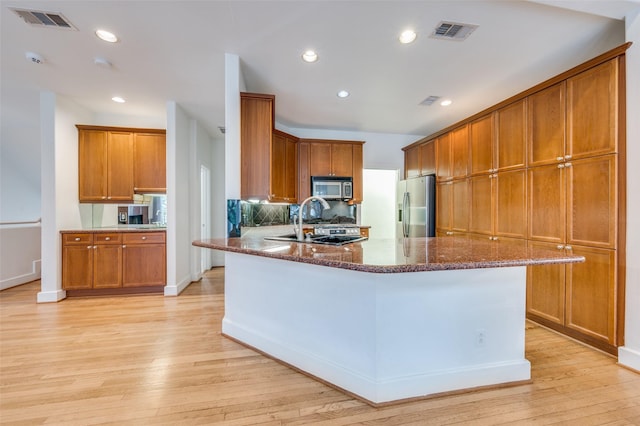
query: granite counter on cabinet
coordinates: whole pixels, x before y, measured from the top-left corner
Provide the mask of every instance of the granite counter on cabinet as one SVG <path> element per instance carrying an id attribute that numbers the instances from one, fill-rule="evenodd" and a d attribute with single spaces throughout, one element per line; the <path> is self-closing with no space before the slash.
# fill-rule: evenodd
<path id="1" fill-rule="evenodd" d="M 194 241 L 193 245 L 225 251 L 225 314 L 222 325 L 223 334 L 322 380 L 374 405 L 489 386 L 530 382 L 530 363 L 524 358 L 526 265 L 579 262 L 584 258 L 561 252 L 536 250 L 517 243 L 483 241 L 459 237 L 371 240 L 337 247 L 305 243 L 266 241 L 261 235 L 246 238 Z"/>

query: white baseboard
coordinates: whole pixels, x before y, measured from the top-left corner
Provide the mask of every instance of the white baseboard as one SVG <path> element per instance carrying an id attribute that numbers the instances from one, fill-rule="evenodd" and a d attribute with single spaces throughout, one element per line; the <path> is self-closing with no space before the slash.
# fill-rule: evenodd
<path id="1" fill-rule="evenodd" d="M 640 351 L 636 350 L 626 347 L 618 347 L 618 363 L 636 371 L 640 371 Z"/>
<path id="2" fill-rule="evenodd" d="M 164 287 L 164 296 L 177 296 L 188 287 L 191 282 L 192 282 L 189 275 L 181 280 L 175 285 L 168 285 Z"/>
<path id="3" fill-rule="evenodd" d="M 47 291 L 43 292 L 43 291 L 38 292 L 37 297 L 37 303 L 48 303 L 57 302 L 61 300 L 66 298 L 66 291 L 61 289 L 54 291 Z"/>
<path id="4" fill-rule="evenodd" d="M 4 290 L 13 287 L 27 283 L 41 278 L 41 263 L 40 259 L 33 261 L 32 262 L 32 271 L 28 273 L 13 277 L 8 278 L 0 281 L 0 290 Z"/>

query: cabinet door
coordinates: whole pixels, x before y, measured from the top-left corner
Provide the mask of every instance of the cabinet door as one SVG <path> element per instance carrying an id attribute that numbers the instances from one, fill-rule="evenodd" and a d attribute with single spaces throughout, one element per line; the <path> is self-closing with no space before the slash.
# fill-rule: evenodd
<path id="1" fill-rule="evenodd" d="M 79 201 L 84 202 L 101 201 L 106 200 L 107 194 L 107 132 L 95 130 L 79 130 L 78 162 L 79 172 Z"/>
<path id="2" fill-rule="evenodd" d="M 432 141 L 419 145 L 420 159 L 420 175 L 423 176 L 432 175 L 436 173 L 435 143 L 436 142 L 432 140 Z"/>
<path id="3" fill-rule="evenodd" d="M 453 175 L 452 170 L 451 144 L 450 139 L 450 134 L 448 133 L 437 138 L 436 143 L 436 174 L 437 180 L 447 180 L 451 179 Z"/>
<path id="4" fill-rule="evenodd" d="M 616 152 L 617 148 L 618 121 L 618 92 L 617 88 L 618 76 L 618 59 L 616 58 L 584 72 L 567 80 L 567 150 L 573 159 Z"/>
<path id="5" fill-rule="evenodd" d="M 499 170 L 505 170 L 515 168 L 524 168 L 526 165 L 526 98 L 500 109 L 496 112 L 497 135 L 495 148 L 497 161 L 496 167 Z"/>
<path id="6" fill-rule="evenodd" d="M 470 124 L 470 147 L 471 169 L 471 174 L 475 174 L 493 172 L 494 164 L 494 115 L 490 114 L 475 121 Z"/>
<path id="7" fill-rule="evenodd" d="M 93 259 L 94 253 L 93 246 L 90 241 L 88 244 L 82 244 L 64 245 L 62 255 L 62 288 L 66 290 L 81 289 L 88 289 L 92 288 L 93 280 Z"/>
<path id="8" fill-rule="evenodd" d="M 436 228 L 443 232 L 450 231 L 452 227 L 451 216 L 452 214 L 453 190 L 452 181 L 437 183 L 436 188 Z"/>
<path id="9" fill-rule="evenodd" d="M 565 151 L 565 83 L 562 82 L 534 94 L 528 97 L 528 166 L 534 166 L 555 163 L 564 159 Z"/>
<path id="10" fill-rule="evenodd" d="M 559 168 L 560 164 L 530 168 L 528 172 L 528 190 L 529 228 L 528 235 L 529 239 L 563 244 L 565 240 L 566 208 L 566 192 L 564 168 Z"/>
<path id="11" fill-rule="evenodd" d="M 286 139 L 284 135 L 274 132 L 272 139 L 271 157 L 270 178 L 271 182 L 268 197 L 269 201 L 285 201 L 286 169 L 286 163 L 287 159 L 286 152 Z"/>
<path id="12" fill-rule="evenodd" d="M 166 274 L 165 265 L 166 261 L 165 244 L 127 244 L 123 251 L 123 287 L 161 286 L 166 284 Z"/>
<path id="13" fill-rule="evenodd" d="M 470 200 L 470 208 L 469 231 L 475 233 L 486 235 L 493 235 L 494 231 L 494 213 L 493 208 L 495 179 L 494 175 L 482 175 L 470 178 L 469 182 Z"/>
<path id="14" fill-rule="evenodd" d="M 274 122 L 273 110 L 274 96 L 248 93 L 241 93 L 240 143 L 241 179 L 240 185 L 241 189 L 241 198 L 246 200 L 251 198 L 266 199 L 270 193 L 270 179 L 269 174 L 270 168 L 271 142 Z"/>
<path id="15" fill-rule="evenodd" d="M 527 285 L 526 308 L 527 314 L 531 314 L 560 325 L 564 325 L 565 321 L 565 264 L 550 264 L 548 265 L 532 265 L 527 267 Z M 529 247 L 533 249 L 558 250 L 555 244 L 529 241 Z"/>
<path id="16" fill-rule="evenodd" d="M 495 199 L 494 203 L 495 215 L 495 234 L 502 237 L 521 238 L 527 238 L 527 177 L 526 170 L 513 170 L 515 171 L 499 172 L 494 180 L 495 190 Z"/>
<path id="17" fill-rule="evenodd" d="M 420 176 L 421 168 L 420 163 L 421 165 L 421 155 L 420 146 L 415 146 L 405 151 L 405 178 L 411 178 Z"/>
<path id="18" fill-rule="evenodd" d="M 310 144 L 307 142 L 299 142 L 298 161 L 298 174 L 299 178 L 298 195 L 298 201 L 299 203 L 310 196 L 311 192 L 310 167 Z"/>
<path id="19" fill-rule="evenodd" d="M 353 175 L 353 145 L 349 143 L 335 143 L 331 145 L 331 171 L 333 176 L 344 176 L 348 177 Z"/>
<path id="20" fill-rule="evenodd" d="M 142 193 L 149 192 L 158 192 L 162 193 L 166 192 L 166 138 L 165 134 L 151 133 L 134 133 L 134 191 Z"/>
<path id="21" fill-rule="evenodd" d="M 469 224 L 469 204 L 468 183 L 467 179 L 457 181 L 453 181 L 452 186 L 452 230 L 458 232 L 467 232 Z"/>
<path id="22" fill-rule="evenodd" d="M 93 288 L 117 288 L 122 286 L 122 244 L 98 244 L 94 246 L 94 269 Z"/>
<path id="23" fill-rule="evenodd" d="M 585 256 L 585 263 L 567 264 L 567 303 L 566 326 L 604 342 L 616 345 L 616 250 L 603 249 L 579 246 L 573 246 L 573 254 Z"/>
<path id="24" fill-rule="evenodd" d="M 352 202 L 359 205 L 363 200 L 363 145 L 359 144 L 353 144 L 353 197 Z"/>
<path id="25" fill-rule="evenodd" d="M 451 132 L 452 160 L 452 173 L 454 178 L 466 177 L 468 173 L 469 153 L 469 137 L 468 126 L 465 125 Z"/>
<path id="26" fill-rule="evenodd" d="M 310 176 L 330 176 L 332 172 L 331 163 L 331 144 L 327 143 L 309 143 L 309 162 Z"/>
<path id="27" fill-rule="evenodd" d="M 108 142 L 107 146 L 108 152 L 108 166 L 107 175 L 108 189 L 107 200 L 114 201 L 133 201 L 133 135 L 129 132 L 108 132 Z"/>
<path id="28" fill-rule="evenodd" d="M 589 158 L 566 163 L 565 167 L 568 183 L 568 192 L 567 243 L 605 248 L 616 248 L 617 238 L 617 200 L 616 179 L 617 175 L 616 166 L 616 154 Z"/>
<path id="29" fill-rule="evenodd" d="M 285 201 L 290 202 L 297 202 L 298 174 L 298 140 L 288 136 L 285 139 L 285 170 L 284 193 L 283 193 Z"/>

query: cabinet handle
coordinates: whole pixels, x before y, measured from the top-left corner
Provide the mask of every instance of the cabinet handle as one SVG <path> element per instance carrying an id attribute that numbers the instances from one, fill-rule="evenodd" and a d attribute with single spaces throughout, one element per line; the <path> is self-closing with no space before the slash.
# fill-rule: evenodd
<path id="1" fill-rule="evenodd" d="M 493 242 L 494 241 L 498 241 L 498 237 L 497 236 L 493 236 L 495 237 L 492 237 Z"/>
<path id="2" fill-rule="evenodd" d="M 570 245 L 568 245 L 564 247 L 566 248 L 564 249 L 568 250 L 572 250 L 572 246 Z"/>
<path id="3" fill-rule="evenodd" d="M 449 231 L 447 231 L 446 234 L 447 235 L 451 236 L 452 234 L 453 236 L 453 232 Z"/>
<path id="4" fill-rule="evenodd" d="M 145 240 L 148 238 L 145 236 L 144 236 L 140 239 Z"/>
<path id="5" fill-rule="evenodd" d="M 106 198 L 110 200 L 111 198 L 111 196 L 109 196 Z"/>
<path id="6" fill-rule="evenodd" d="M 103 200 L 107 198 L 106 196 L 102 196 L 101 199 L 103 199 Z"/>
<path id="7" fill-rule="evenodd" d="M 570 168 L 568 167 L 572 167 L 572 163 L 571 162 L 567 162 L 566 164 L 565 162 L 565 167 Z"/>
<path id="8" fill-rule="evenodd" d="M 561 250 L 562 249 L 564 248 L 564 245 L 557 245 L 557 249 Z"/>
<path id="9" fill-rule="evenodd" d="M 94 245 L 93 248 L 95 251 L 97 249 L 97 245 Z"/>
<path id="10" fill-rule="evenodd" d="M 80 237 L 76 237 L 75 240 L 75 241 L 79 241 L 82 239 Z"/>
<path id="11" fill-rule="evenodd" d="M 92 246 L 90 245 L 86 247 L 88 248 L 86 249 L 92 249 Z"/>
<path id="12" fill-rule="evenodd" d="M 105 241 L 110 241 L 110 237 L 105 237 Z"/>
<path id="13" fill-rule="evenodd" d="M 561 169 L 565 167 L 565 165 L 563 164 L 558 164 L 557 167 L 559 169 Z"/>
<path id="14" fill-rule="evenodd" d="M 564 159 L 564 157 L 563 156 L 560 156 L 556 157 L 556 160 L 559 161 L 563 161 Z"/>
<path id="15" fill-rule="evenodd" d="M 122 248 L 126 248 L 126 245 L 122 245 Z"/>
<path id="16" fill-rule="evenodd" d="M 565 155 L 564 158 L 566 160 L 571 159 L 572 157 L 572 155 Z"/>

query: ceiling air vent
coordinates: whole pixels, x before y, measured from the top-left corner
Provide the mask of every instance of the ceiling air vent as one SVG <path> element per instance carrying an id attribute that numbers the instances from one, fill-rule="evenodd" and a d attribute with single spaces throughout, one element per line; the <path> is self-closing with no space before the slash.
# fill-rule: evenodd
<path id="1" fill-rule="evenodd" d="M 39 11 L 14 8 L 9 8 L 28 24 L 35 26 L 73 30 L 78 30 L 60 13 Z"/>
<path id="2" fill-rule="evenodd" d="M 430 36 L 431 38 L 461 41 L 465 40 L 478 26 L 478 25 L 467 24 L 451 22 L 441 21 Z"/>
<path id="3" fill-rule="evenodd" d="M 439 99 L 440 99 L 440 96 L 433 96 L 433 95 L 428 97 L 421 102 L 420 101 L 420 105 L 426 106 L 430 106 L 431 105 Z"/>

